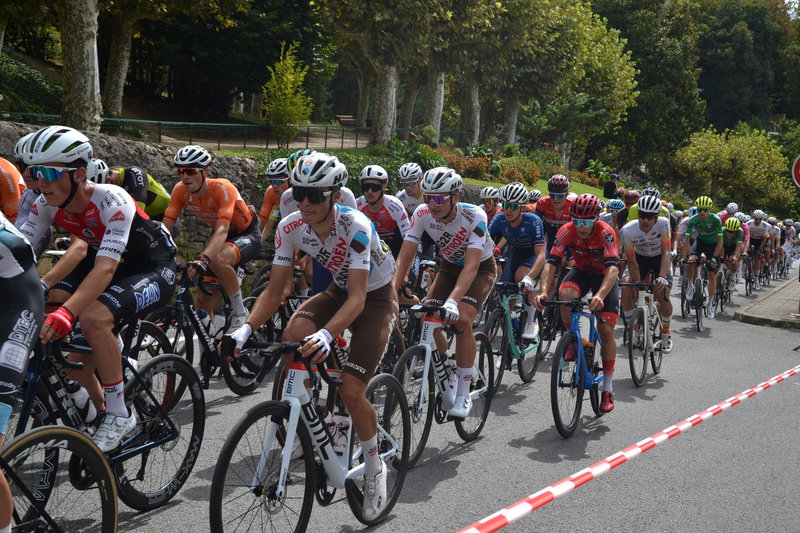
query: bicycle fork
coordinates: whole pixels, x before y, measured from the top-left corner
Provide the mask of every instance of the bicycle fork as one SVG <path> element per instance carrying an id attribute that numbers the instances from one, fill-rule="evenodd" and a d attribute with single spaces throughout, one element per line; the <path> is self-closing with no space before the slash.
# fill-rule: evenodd
<path id="1" fill-rule="evenodd" d="M 435 316 L 426 316 L 423 321 L 420 344 L 424 346 L 426 351 L 425 360 L 432 362 L 435 373 L 435 377 L 442 395 L 442 409 L 446 411 L 453 407 L 455 400 L 455 388 L 451 388 L 444 363 L 439 356 L 434 337 L 434 331 L 442 326 L 442 322 Z M 426 364 L 423 371 L 422 382 L 424 384 L 428 382 L 428 374 L 431 365 Z M 420 404 L 423 405 L 426 398 L 427 392 L 423 386 L 420 391 Z"/>

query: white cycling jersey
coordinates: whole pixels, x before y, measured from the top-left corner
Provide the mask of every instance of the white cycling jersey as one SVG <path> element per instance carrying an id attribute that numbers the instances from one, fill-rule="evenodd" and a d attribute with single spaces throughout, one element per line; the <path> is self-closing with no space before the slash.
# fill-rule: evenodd
<path id="1" fill-rule="evenodd" d="M 755 220 L 750 220 L 747 224 L 750 229 L 750 239 L 760 239 L 768 235 L 772 235 L 772 227 L 768 222 L 763 221 L 758 225 L 755 224 Z"/>
<path id="2" fill-rule="evenodd" d="M 349 269 L 369 270 L 367 291 L 378 289 L 390 282 L 395 271 L 394 259 L 379 237 L 374 227 L 364 214 L 351 208 L 335 204 L 334 221 L 330 235 L 322 242 L 312 228 L 304 223 L 300 212 L 292 213 L 280 221 L 275 237 L 275 255 L 272 264 L 292 266 L 295 247 L 305 252 L 333 274 L 333 283 L 347 291 Z"/>
<path id="3" fill-rule="evenodd" d="M 31 207 L 38 197 L 40 195 L 32 189 L 26 188 L 22 192 L 19 204 L 17 220 L 13 223 L 17 229 L 21 228 L 29 216 Z"/>
<path id="4" fill-rule="evenodd" d="M 644 232 L 641 228 L 638 220 L 634 220 L 624 225 L 620 231 L 623 250 L 628 251 L 632 248 L 636 255 L 647 257 L 655 257 L 661 255 L 663 247 L 670 248 L 670 223 L 668 219 L 664 217 L 659 217 L 649 232 Z"/>
<path id="5" fill-rule="evenodd" d="M 455 207 L 455 215 L 452 221 L 446 224 L 438 221 L 431 214 L 427 204 L 420 205 L 411 217 L 410 228 L 404 239 L 420 245 L 423 232 L 427 233 L 435 242 L 445 260 L 456 265 L 463 265 L 464 258 L 467 249 L 482 249 L 481 262 L 493 256 L 494 244 L 488 237 L 486 214 L 482 208 L 469 204 L 458 202 Z"/>
<path id="6" fill-rule="evenodd" d="M 424 194 L 420 189 L 419 197 L 410 196 L 403 188 L 395 195 L 402 203 L 409 217 L 413 214 L 416 208 L 420 205 L 424 203 Z"/>
<path id="7" fill-rule="evenodd" d="M 280 214 L 282 219 L 299 210 L 299 206 L 292 196 L 291 187 L 290 187 L 280 196 Z M 340 205 L 357 209 L 357 204 L 354 195 L 351 190 L 346 187 L 340 187 L 341 194 L 338 203 Z"/>
<path id="8" fill-rule="evenodd" d="M 33 248 L 29 242 L 0 211 L 0 278 L 13 278 L 23 273 L 35 263 L 35 258 Z"/>

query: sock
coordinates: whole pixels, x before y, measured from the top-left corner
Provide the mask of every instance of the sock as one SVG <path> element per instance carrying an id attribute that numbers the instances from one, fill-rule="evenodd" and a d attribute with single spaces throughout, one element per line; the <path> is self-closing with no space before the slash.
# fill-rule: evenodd
<path id="1" fill-rule="evenodd" d="M 634 310 L 632 309 L 630 310 L 623 310 L 623 315 L 626 320 L 626 321 L 631 319 L 632 315 Z"/>
<path id="2" fill-rule="evenodd" d="M 471 367 L 467 368 L 457 367 L 458 379 L 457 389 L 456 396 L 469 396 L 473 370 Z"/>
<path id="3" fill-rule="evenodd" d="M 301 296 L 305 297 L 309 295 L 309 289 L 307 288 L 303 289 L 298 289 L 298 295 Z"/>
<path id="4" fill-rule="evenodd" d="M 615 365 L 615 360 L 607 361 L 603 359 L 603 371 L 604 375 L 603 386 L 603 392 L 613 392 L 613 388 L 612 383 Z"/>
<path id="5" fill-rule="evenodd" d="M 382 470 L 382 466 L 380 456 L 378 453 L 377 436 L 377 432 L 373 437 L 362 442 L 362 450 L 366 452 L 365 473 L 365 477 L 369 477 L 377 475 Z"/>
<path id="6" fill-rule="evenodd" d="M 0 527 L 0 533 L 10 533 L 11 531 L 11 523 L 8 524 L 8 525 L 4 527 Z"/>
<path id="7" fill-rule="evenodd" d="M 532 304 L 526 304 L 525 306 L 527 314 L 527 323 L 533 323 L 535 318 L 535 310 Z"/>
<path id="8" fill-rule="evenodd" d="M 106 408 L 106 412 L 113 415 L 122 416 L 129 416 L 129 413 L 124 401 L 124 381 L 119 379 L 119 382 L 111 384 L 103 384 Z"/>
<path id="9" fill-rule="evenodd" d="M 229 295 L 231 302 L 232 307 L 234 315 L 243 315 L 247 313 L 247 312 L 243 304 L 243 299 L 242 295 L 241 290 L 237 290 L 234 294 Z"/>
<path id="10" fill-rule="evenodd" d="M 669 333 L 670 329 L 671 321 L 671 317 L 667 317 L 661 316 L 662 326 L 662 332 L 667 333 Z"/>

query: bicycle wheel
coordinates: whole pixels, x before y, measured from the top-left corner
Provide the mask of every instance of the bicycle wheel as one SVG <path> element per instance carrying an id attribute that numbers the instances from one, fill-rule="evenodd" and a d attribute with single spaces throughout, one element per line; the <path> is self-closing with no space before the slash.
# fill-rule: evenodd
<path id="1" fill-rule="evenodd" d="M 469 442 L 477 438 L 485 425 L 489 412 L 494 391 L 493 387 L 494 379 L 494 370 L 492 349 L 488 338 L 484 333 L 476 332 L 475 337 L 477 350 L 473 368 L 472 381 L 470 387 L 470 396 L 472 400 L 472 409 L 464 420 L 455 419 L 455 424 L 457 432 L 464 442 Z"/>
<path id="2" fill-rule="evenodd" d="M 171 346 L 167 353 L 173 353 L 185 358 L 188 362 L 192 363 L 194 351 L 194 331 L 190 323 L 186 320 L 180 321 L 178 316 L 179 310 L 174 306 L 161 308 L 147 315 L 146 320 L 155 323 L 166 335 Z"/>
<path id="3" fill-rule="evenodd" d="M 251 372 L 262 372 L 265 374 L 275 366 L 280 358 L 280 355 L 265 355 L 264 350 L 249 350 L 245 345 L 245 357 L 240 357 L 240 359 L 247 367 Z M 254 333 L 259 342 L 269 342 L 273 340 L 274 335 L 270 328 L 271 324 L 268 322 L 263 325 Z M 244 300 L 243 303 L 249 314 L 257 298 L 249 297 Z"/>
<path id="4" fill-rule="evenodd" d="M 519 336 L 518 345 L 520 352 L 520 357 L 517 361 L 517 367 L 521 380 L 525 383 L 529 383 L 534 377 L 540 362 L 544 355 L 542 352 L 542 342 L 541 335 L 542 325 L 540 319 L 535 315 L 533 319 L 539 321 L 539 332 L 536 339 L 530 340 L 523 339 L 521 335 Z M 527 317 L 524 312 L 521 320 L 521 324 L 525 323 Z M 536 349 L 526 350 L 536 343 Z"/>
<path id="5" fill-rule="evenodd" d="M 593 382 L 588 388 L 590 403 L 594 413 L 598 417 L 604 415 L 600 411 L 600 388 L 603 382 L 595 383 L 596 378 L 603 373 L 602 366 L 602 359 L 599 357 L 595 357 L 592 363 L 592 368 Z"/>
<path id="6" fill-rule="evenodd" d="M 729 277 L 729 273 L 725 271 L 718 276 L 718 285 L 717 290 L 715 293 L 715 297 L 717 301 L 718 310 L 720 314 L 724 312 L 727 302 L 729 286 L 728 288 Z"/>
<path id="7" fill-rule="evenodd" d="M 628 343 L 629 361 L 632 379 L 635 385 L 639 387 L 643 385 L 645 379 L 647 363 L 647 335 L 644 309 L 640 308 L 636 308 L 630 322 Z"/>
<path id="8" fill-rule="evenodd" d="M 682 276 L 681 281 L 680 299 L 681 301 L 680 305 L 681 313 L 681 317 L 685 320 L 690 313 L 690 303 L 687 299 L 686 294 L 687 288 L 686 290 L 687 279 Z"/>
<path id="9" fill-rule="evenodd" d="M 347 480 L 346 485 L 347 500 L 354 515 L 361 523 L 369 526 L 378 524 L 385 520 L 391 512 L 401 492 L 408 466 L 410 445 L 410 427 L 409 412 L 405 394 L 398 380 L 390 374 L 384 373 L 374 376 L 369 382 L 366 393 L 367 400 L 376 408 L 378 420 L 378 452 L 382 455 L 395 449 L 394 455 L 389 455 L 384 459 L 387 469 L 387 497 L 384 509 L 376 519 L 368 520 L 363 517 L 363 493 L 356 486 L 354 480 Z M 364 462 L 364 453 L 354 431 L 350 451 L 351 462 Z"/>
<path id="10" fill-rule="evenodd" d="M 121 462 L 114 461 L 114 456 L 109 458 L 119 475 L 119 495 L 123 502 L 136 510 L 150 510 L 164 505 L 178 492 L 190 474 L 199 453 L 204 434 L 205 412 L 204 394 L 197 374 L 192 366 L 185 360 L 176 355 L 169 354 L 157 357 L 141 368 L 138 372 L 147 389 L 137 380 L 131 380 L 126 384 L 125 397 L 137 419 L 137 429 L 123 441 L 120 454 L 126 454 L 144 446 L 148 448 Z M 164 417 L 159 408 L 167 412 L 168 418 Z M 153 447 L 154 442 L 162 442 Z"/>
<path id="11" fill-rule="evenodd" d="M 698 276 L 694 281 L 695 285 L 694 302 L 694 308 L 696 319 L 696 323 L 697 331 L 701 333 L 703 324 L 704 302 L 705 293 L 704 293 L 702 281 Z"/>
<path id="12" fill-rule="evenodd" d="M 423 452 L 430 432 L 435 406 L 433 405 L 435 397 L 435 381 L 433 368 L 429 368 L 427 381 L 422 380 L 426 363 L 425 356 L 425 349 L 419 345 L 414 345 L 403 353 L 394 368 L 393 374 L 399 382 L 405 394 L 410 414 L 410 425 L 407 439 L 410 444 L 408 458 L 408 469 L 417 463 Z"/>
<path id="13" fill-rule="evenodd" d="M 285 436 L 290 410 L 286 404 L 274 401 L 265 401 L 251 408 L 235 425 L 225 441 L 213 472 L 209 506 L 210 530 L 215 532 L 260 530 L 265 531 L 288 530 L 298 532 L 305 532 L 312 510 L 316 485 L 316 467 L 311 439 L 304 423 L 298 423 L 296 433 L 303 454 L 291 460 L 285 480 L 284 491 L 281 496 L 276 495 L 285 443 Z M 265 450 L 268 432 L 273 428 L 277 430 L 269 449 Z M 259 469 L 262 460 L 264 465 Z"/>
<path id="14" fill-rule="evenodd" d="M 750 296 L 752 293 L 754 288 L 753 275 L 752 270 L 748 264 L 745 271 L 745 290 L 746 296 Z"/>
<path id="15" fill-rule="evenodd" d="M 566 332 L 561 338 L 555 349 L 551 374 L 551 405 L 556 427 L 560 435 L 566 439 L 573 435 L 577 427 L 581 410 L 585 384 L 583 377 L 577 370 L 578 342 L 575 333 Z M 565 355 L 568 347 L 572 347 L 573 360 L 567 362 Z"/>
<path id="16" fill-rule="evenodd" d="M 553 342 L 556 338 L 559 330 L 558 321 L 560 317 L 556 306 L 546 306 L 543 312 L 536 311 L 540 315 L 542 324 L 541 334 L 543 341 L 542 351 L 545 356 L 549 352 Z"/>
<path id="17" fill-rule="evenodd" d="M 381 373 L 392 373 L 399 359 L 406 350 L 405 340 L 402 333 L 397 324 L 391 331 L 386 350 L 376 371 L 376 374 Z"/>
<path id="18" fill-rule="evenodd" d="M 117 531 L 117 497 L 114 476 L 103 454 L 88 437 L 71 428 L 60 426 L 44 426 L 26 433 L 8 442 L 2 453 L 0 465 L 10 487 L 15 510 L 12 519 L 12 531 L 71 531 L 113 533 Z"/>
<path id="19" fill-rule="evenodd" d="M 651 325 L 651 337 L 653 345 L 653 349 L 650 353 L 650 357 L 651 367 L 654 374 L 660 373 L 663 357 L 663 353 L 661 348 L 662 334 L 662 321 L 659 312 L 658 307 L 656 307 L 654 316 L 650 319 Z"/>
<path id="20" fill-rule="evenodd" d="M 141 321 L 139 324 L 138 337 L 132 341 L 130 351 L 126 354 L 129 359 L 135 359 L 140 367 L 159 355 L 166 353 L 173 353 L 171 350 L 172 346 L 166 333 L 155 323 L 147 321 Z M 123 330 L 120 334 L 124 340 L 127 331 Z"/>
<path id="21" fill-rule="evenodd" d="M 505 311 L 501 308 L 496 308 L 491 313 L 485 324 L 484 331 L 492 348 L 494 371 L 493 391 L 497 391 L 501 383 L 503 375 L 505 370 L 509 339 L 509 334 L 506 330 L 506 322 Z"/>
<path id="22" fill-rule="evenodd" d="M 31 403 L 30 413 L 24 427 L 19 427 L 20 420 L 19 417 L 24 399 L 30 382 L 26 379 L 23 383 L 19 395 L 20 399 L 13 408 L 7 425 L 6 436 L 9 441 L 12 437 L 20 435 L 27 430 L 33 428 L 37 428 L 46 425 L 57 424 L 59 415 L 51 406 L 48 392 L 42 382 L 40 381 L 32 398 Z"/>

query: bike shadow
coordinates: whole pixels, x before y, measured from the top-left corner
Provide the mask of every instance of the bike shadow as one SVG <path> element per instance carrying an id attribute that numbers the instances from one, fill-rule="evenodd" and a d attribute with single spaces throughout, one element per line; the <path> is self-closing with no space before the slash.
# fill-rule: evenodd
<path id="1" fill-rule="evenodd" d="M 473 451 L 474 445 L 484 439 L 479 436 L 476 440 L 466 443 L 461 441 L 448 443 L 441 448 L 426 446 L 421 458 L 406 474 L 406 485 L 413 479 L 414 490 L 402 490 L 397 503 L 418 503 L 431 501 L 435 488 L 443 482 L 447 483 L 456 477 L 461 463 L 460 456 Z"/>
<path id="2" fill-rule="evenodd" d="M 554 424 L 548 428 L 537 433 L 531 438 L 519 437 L 509 441 L 509 445 L 515 448 L 529 450 L 526 456 L 533 461 L 556 464 L 566 461 L 584 461 L 591 458 L 587 450 L 589 442 L 601 440 L 611 429 L 604 423 L 603 416 L 597 417 L 592 410 L 587 393 L 584 402 L 579 425 L 572 437 L 568 439 L 563 439 L 558 432 Z"/>

